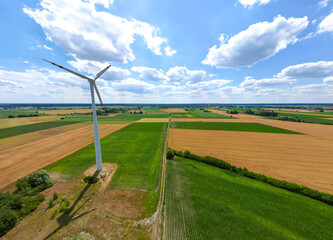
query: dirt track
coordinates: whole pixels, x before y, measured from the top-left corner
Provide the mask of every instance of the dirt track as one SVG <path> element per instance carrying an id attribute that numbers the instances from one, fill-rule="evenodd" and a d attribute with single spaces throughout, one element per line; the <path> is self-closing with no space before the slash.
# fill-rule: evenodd
<path id="1" fill-rule="evenodd" d="M 58 120 L 62 117 L 60 116 L 42 116 L 40 117 L 30 117 L 16 118 L 12 118 L 0 119 L 0 129 L 5 128 L 13 127 L 18 126 L 30 124 L 40 123 L 45 122 Z"/>
<path id="2" fill-rule="evenodd" d="M 61 159 L 88 145 L 93 142 L 93 129 L 92 125 L 86 125 L 77 129 L 53 135 L 49 137 L 34 141 L 18 146 L 9 148 L 0 152 L 0 173 L 1 177 L 0 182 L 0 189 L 14 182 L 18 179 Z M 128 125 L 126 124 L 100 124 L 99 127 L 101 138 Z"/>

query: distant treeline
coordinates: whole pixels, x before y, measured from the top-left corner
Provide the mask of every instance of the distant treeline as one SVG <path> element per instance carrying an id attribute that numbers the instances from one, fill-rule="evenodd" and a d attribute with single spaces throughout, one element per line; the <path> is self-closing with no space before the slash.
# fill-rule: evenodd
<path id="1" fill-rule="evenodd" d="M 19 117 L 17 118 L 28 117 L 35 117 L 40 115 L 38 114 L 21 114 L 16 116 L 14 115 L 8 115 L 8 118 L 12 118 Z"/>
<path id="2" fill-rule="evenodd" d="M 277 117 L 278 115 L 278 113 L 273 111 L 262 111 L 258 113 L 256 113 L 250 109 L 245 109 L 244 112 L 245 114 L 249 114 L 262 116 L 269 117 Z"/>
<path id="3" fill-rule="evenodd" d="M 222 169 L 229 170 L 243 176 L 261 181 L 280 188 L 312 198 L 323 202 L 333 206 L 333 195 L 328 193 L 321 192 L 310 188 L 303 185 L 298 184 L 276 179 L 271 177 L 269 177 L 263 174 L 253 172 L 244 167 L 244 168 L 237 167 L 217 158 L 207 156 L 203 157 L 196 155 L 192 154 L 187 149 L 185 152 L 173 150 L 174 149 L 169 149 L 167 153 L 167 159 L 173 159 L 174 155 L 185 158 L 208 164 Z"/>

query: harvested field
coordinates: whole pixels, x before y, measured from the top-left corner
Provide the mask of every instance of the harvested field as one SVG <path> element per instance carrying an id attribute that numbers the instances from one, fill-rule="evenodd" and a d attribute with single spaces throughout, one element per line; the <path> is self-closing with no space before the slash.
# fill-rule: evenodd
<path id="1" fill-rule="evenodd" d="M 18 126 L 31 124 L 45 122 L 58 120 L 62 117 L 58 116 L 42 116 L 38 117 L 31 117 L 13 118 L 8 118 L 0 119 L 0 129 L 5 128 L 13 127 Z"/>
<path id="2" fill-rule="evenodd" d="M 279 179 L 306 185 L 306 186 L 329 193 L 333 193 L 333 143 L 332 139 L 333 135 L 315 130 L 311 130 L 317 135 L 278 134 L 266 133 L 240 132 L 180 129 L 170 129 L 169 140 L 169 146 L 177 150 L 189 150 L 195 154 L 203 156 L 212 156 L 226 161 L 234 165 L 241 167 L 245 167 L 252 171 L 261 173 Z M 304 126 L 298 125 L 298 130 L 304 130 Z M 297 131 L 296 127 L 290 127 L 288 129 Z M 331 134 L 333 129 L 331 126 L 323 126 L 331 128 Z M 280 122 L 287 125 L 291 123 Z M 270 120 L 274 122 L 280 123 L 279 121 Z M 308 128 L 305 132 L 311 132 Z M 280 125 L 279 127 L 288 128 Z M 320 127 L 323 125 L 315 125 Z"/>
<path id="3" fill-rule="evenodd" d="M 1 177 L 0 184 L 0 188 L 1 188 L 14 182 L 18 179 L 49 165 L 67 156 L 88 145 L 94 141 L 93 129 L 92 125 L 88 125 L 77 129 L 38 140 L 4 150 L 0 151 L 0 173 Z M 101 138 L 128 125 L 126 124 L 101 124 L 99 127 Z"/>
<path id="4" fill-rule="evenodd" d="M 170 120 L 167 118 L 143 118 L 137 121 L 138 122 L 167 122 Z"/>
<path id="5" fill-rule="evenodd" d="M 186 113 L 188 112 L 184 109 L 176 108 L 168 108 L 162 111 L 164 111 L 170 113 Z"/>
<path id="6" fill-rule="evenodd" d="M 222 111 L 214 109 L 209 109 L 210 112 L 211 110 L 211 112 L 223 115 L 228 116 L 233 115 L 237 116 L 237 114 L 227 114 L 226 111 Z"/>
<path id="7" fill-rule="evenodd" d="M 84 113 L 90 113 L 93 111 L 90 109 L 87 108 L 83 109 L 72 109 L 60 110 L 62 109 L 56 110 L 40 111 L 39 112 L 39 113 L 43 113 L 52 115 L 63 114 L 67 114 Z"/>
<path id="8" fill-rule="evenodd" d="M 63 126 L 47 129 L 28 133 L 15 136 L 2 139 L 0 139 L 0 151 L 13 147 L 18 146 L 38 140 L 40 140 L 48 137 L 67 132 L 87 126 L 88 125 L 83 123 L 80 123 L 76 124 L 71 124 Z"/>

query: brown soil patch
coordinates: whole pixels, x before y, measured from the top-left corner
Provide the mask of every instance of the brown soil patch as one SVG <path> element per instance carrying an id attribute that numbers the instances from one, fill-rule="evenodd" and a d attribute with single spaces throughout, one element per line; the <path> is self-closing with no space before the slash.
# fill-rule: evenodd
<path id="1" fill-rule="evenodd" d="M 1 177 L 0 184 L 0 188 L 1 188 L 16 181 L 16 180 L 25 176 L 63 158 L 88 145 L 94 141 L 93 129 L 93 125 L 85 125 L 87 126 L 67 132 L 62 133 L 39 140 L 28 143 L 1 151 L 0 152 L 0 173 Z M 126 124 L 100 124 L 99 129 L 101 138 L 128 125 Z"/>
<path id="2" fill-rule="evenodd" d="M 113 114 L 108 114 L 109 117 L 115 117 L 115 116 L 123 114 L 124 113 L 111 113 Z"/>
<path id="3" fill-rule="evenodd" d="M 164 110 L 162 110 L 168 113 L 186 113 L 188 112 L 184 109 L 176 108 L 168 108 Z"/>
<path id="4" fill-rule="evenodd" d="M 77 124 L 71 124 L 59 127 L 52 128 L 34 132 L 19 135 L 7 138 L 1 139 L 0 140 L 0 151 L 13 147 L 18 146 L 34 141 L 43 139 L 52 136 L 62 133 L 71 131 L 82 127 L 86 127 L 87 125 L 88 124 L 79 123 Z"/>
<path id="5" fill-rule="evenodd" d="M 110 183 L 116 170 L 117 170 L 118 166 L 116 163 L 102 163 L 102 170 L 96 174 L 96 164 L 91 167 L 84 172 L 84 176 L 91 176 L 95 175 L 96 177 L 100 178 L 100 181 L 101 185 L 99 189 L 99 192 L 104 192 L 107 187 Z M 101 178 L 101 174 L 102 175 L 105 174 L 105 178 Z"/>
<path id="6" fill-rule="evenodd" d="M 52 197 L 54 192 L 60 193 L 63 192 L 69 188 L 73 186 L 74 183 L 72 182 L 55 182 L 53 186 L 43 191 L 42 193 L 45 197 L 47 199 L 51 197 Z"/>
<path id="7" fill-rule="evenodd" d="M 43 116 L 39 117 L 30 117 L 16 118 L 12 118 L 0 119 L 0 129 L 18 126 L 32 124 L 45 122 L 58 120 L 62 117 L 60 116 Z"/>
<path id="8" fill-rule="evenodd" d="M 141 203 L 142 202 L 142 198 L 143 192 L 130 190 L 125 190 L 119 189 L 108 188 L 105 192 L 101 199 L 100 203 L 106 211 L 109 211 L 113 214 L 117 216 L 125 217 L 130 218 L 135 218 L 139 217 L 143 210 L 142 208 L 139 208 L 137 203 Z"/>
<path id="9" fill-rule="evenodd" d="M 92 111 L 92 109 L 88 109 L 86 108 L 84 109 L 73 109 L 59 110 L 61 109 L 57 110 L 41 111 L 39 111 L 39 113 L 43 113 L 52 115 L 63 114 L 67 114 L 84 113 L 91 113 Z"/>
<path id="10" fill-rule="evenodd" d="M 252 171 L 262 173 L 275 178 L 306 185 L 306 186 L 329 193 L 333 193 L 333 143 L 332 138 L 333 134 L 329 137 L 327 131 L 325 135 L 316 129 L 312 129 L 314 135 L 303 135 L 260 133 L 248 132 L 200 130 L 174 129 L 170 129 L 169 140 L 169 146 L 177 150 L 190 150 L 192 153 L 203 156 L 211 156 L 219 158 L 239 167 L 246 167 Z M 294 126 L 288 128 L 291 130 L 297 130 Z M 301 124 L 296 128 L 305 128 Z M 305 132 L 311 132 L 311 129 L 306 129 Z M 333 126 L 324 126 L 329 127 L 333 130 Z M 270 120 L 274 122 L 281 123 L 278 121 Z"/>
<path id="11" fill-rule="evenodd" d="M 138 122 L 167 122 L 170 120 L 167 118 L 143 118 L 137 121 Z"/>

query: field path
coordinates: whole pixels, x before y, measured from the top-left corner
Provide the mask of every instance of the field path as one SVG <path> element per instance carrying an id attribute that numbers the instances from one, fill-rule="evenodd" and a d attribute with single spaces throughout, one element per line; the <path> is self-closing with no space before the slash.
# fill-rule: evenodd
<path id="1" fill-rule="evenodd" d="M 90 144 L 94 141 L 93 129 L 92 125 L 85 125 L 83 127 L 62 133 L 14 147 L 1 151 L 0 152 L 0 173 L 1 177 L 0 182 L 0 189 L 31 173 L 49 165 L 65 157 Z M 99 124 L 100 138 L 108 135 L 128 125 L 126 124 Z"/>

